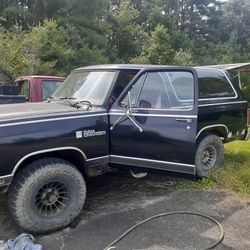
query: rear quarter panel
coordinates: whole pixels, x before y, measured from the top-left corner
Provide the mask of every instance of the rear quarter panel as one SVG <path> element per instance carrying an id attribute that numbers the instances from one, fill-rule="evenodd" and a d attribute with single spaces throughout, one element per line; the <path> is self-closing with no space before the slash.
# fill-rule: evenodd
<path id="1" fill-rule="evenodd" d="M 245 135 L 245 131 L 247 127 L 247 109 L 248 105 L 246 101 L 240 100 L 236 100 L 232 101 L 222 102 L 216 103 L 199 103 L 198 120 L 197 133 L 198 135 L 199 131 L 205 127 L 218 124 L 222 124 L 227 126 L 229 134 L 232 133 L 232 139 L 243 139 Z"/>

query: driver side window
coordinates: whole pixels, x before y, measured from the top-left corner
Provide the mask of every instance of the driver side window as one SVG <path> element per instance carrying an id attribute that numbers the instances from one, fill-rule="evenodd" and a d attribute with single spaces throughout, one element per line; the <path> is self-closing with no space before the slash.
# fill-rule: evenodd
<path id="1" fill-rule="evenodd" d="M 161 109 L 165 109 L 169 107 L 169 100 L 167 91 L 162 78 L 160 74 L 158 73 L 148 73 L 146 78 L 137 103 L 137 108 L 144 108 Z"/>
<path id="2" fill-rule="evenodd" d="M 167 91 L 165 85 L 164 87 L 164 82 L 160 74 L 156 72 L 152 72 L 154 73 L 149 73 L 145 74 L 139 78 L 139 80 L 134 84 L 130 90 L 131 101 L 132 107 L 146 109 L 144 108 L 157 109 L 167 108 L 169 107 L 169 103 Z M 128 102 L 128 94 L 121 103 L 122 104 L 124 104 Z"/>
<path id="3" fill-rule="evenodd" d="M 194 95 L 194 81 L 193 76 L 191 72 L 172 71 L 168 72 L 150 72 L 141 76 L 138 81 L 134 84 L 130 90 L 131 101 L 132 107 L 140 109 L 158 109 L 181 110 L 188 110 L 192 109 L 193 105 Z M 128 94 L 123 100 L 120 104 L 125 105 L 128 101 Z"/>

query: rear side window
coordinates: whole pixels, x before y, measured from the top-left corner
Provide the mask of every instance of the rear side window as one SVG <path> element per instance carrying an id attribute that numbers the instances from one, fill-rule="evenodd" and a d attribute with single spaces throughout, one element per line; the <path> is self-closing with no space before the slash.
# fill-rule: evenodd
<path id="1" fill-rule="evenodd" d="M 63 82 L 61 81 L 46 80 L 42 80 L 42 97 L 43 101 L 49 98 L 61 84 Z"/>
<path id="2" fill-rule="evenodd" d="M 222 98 L 232 98 L 236 97 L 236 94 L 232 86 L 226 77 L 223 73 L 223 72 L 215 70 L 199 70 L 201 69 L 197 70 L 198 75 L 199 89 L 199 99 Z"/>

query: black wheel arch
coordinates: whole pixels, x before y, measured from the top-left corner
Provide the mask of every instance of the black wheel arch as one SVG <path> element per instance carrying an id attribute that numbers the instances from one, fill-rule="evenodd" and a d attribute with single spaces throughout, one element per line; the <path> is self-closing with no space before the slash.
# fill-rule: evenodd
<path id="1" fill-rule="evenodd" d="M 57 148 L 51 149 L 32 152 L 32 153 L 28 154 L 21 159 L 20 160 L 16 165 L 13 171 L 13 177 L 15 178 L 16 174 L 32 162 L 36 161 L 40 159 L 49 158 L 57 158 L 65 160 L 74 165 L 84 177 L 88 177 L 87 176 L 86 155 L 79 149 L 78 148 L 70 147 L 67 147 L 63 148 Z"/>
<path id="2" fill-rule="evenodd" d="M 208 135 L 215 135 L 219 137 L 224 139 L 226 142 L 228 135 L 229 131 L 227 126 L 223 124 L 220 124 L 216 125 L 212 125 L 206 126 L 200 129 L 197 134 L 196 139 L 197 143 L 198 142 L 203 138 Z"/>

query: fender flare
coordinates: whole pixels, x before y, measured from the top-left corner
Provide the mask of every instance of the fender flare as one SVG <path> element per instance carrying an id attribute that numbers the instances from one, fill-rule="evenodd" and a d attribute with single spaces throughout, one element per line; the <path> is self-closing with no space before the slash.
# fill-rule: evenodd
<path id="1" fill-rule="evenodd" d="M 56 151 L 71 150 L 79 152 L 86 162 L 87 158 L 84 152 L 80 149 L 76 147 L 66 146 L 67 147 L 62 147 L 52 148 L 41 150 L 35 151 L 26 155 L 19 160 L 15 166 L 11 174 L 13 176 L 14 176 L 16 172 L 22 163 L 29 158 L 33 156 L 45 153 L 56 152 Z"/>
<path id="2" fill-rule="evenodd" d="M 196 139 L 199 137 L 202 132 L 206 130 L 211 128 L 222 127 L 225 129 L 226 133 L 226 138 L 229 133 L 229 130 L 227 126 L 224 124 L 215 124 L 213 125 L 206 126 L 201 129 L 200 130 L 197 134 Z"/>

